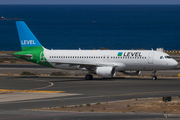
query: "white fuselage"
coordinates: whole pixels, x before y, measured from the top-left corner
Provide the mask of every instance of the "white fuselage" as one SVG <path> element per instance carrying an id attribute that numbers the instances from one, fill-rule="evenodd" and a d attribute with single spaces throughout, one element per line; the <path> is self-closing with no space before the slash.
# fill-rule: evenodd
<path id="1" fill-rule="evenodd" d="M 102 67 L 107 66 L 111 66 L 116 68 L 116 71 L 131 70 L 141 71 L 142 70 L 148 71 L 149 70 L 157 70 L 170 69 L 175 68 L 178 64 L 175 60 L 169 57 L 169 55 L 163 52 L 147 50 L 50 50 L 44 49 L 44 54 L 48 62 L 53 66 L 57 68 L 64 69 L 85 69 L 89 67 L 90 66 Z"/>

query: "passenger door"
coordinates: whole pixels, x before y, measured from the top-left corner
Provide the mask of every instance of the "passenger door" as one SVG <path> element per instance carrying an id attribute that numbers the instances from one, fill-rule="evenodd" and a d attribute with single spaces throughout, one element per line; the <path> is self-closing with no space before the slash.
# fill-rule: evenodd
<path id="1" fill-rule="evenodd" d="M 149 52 L 148 60 L 148 64 L 153 64 L 153 60 L 154 54 L 152 51 L 150 54 Z"/>

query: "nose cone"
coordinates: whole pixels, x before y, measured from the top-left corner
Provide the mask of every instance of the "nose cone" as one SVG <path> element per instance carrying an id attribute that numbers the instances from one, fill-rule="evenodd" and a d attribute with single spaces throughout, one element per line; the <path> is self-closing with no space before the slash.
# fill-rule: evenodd
<path id="1" fill-rule="evenodd" d="M 172 61 L 171 59 L 171 63 L 170 61 L 169 66 L 172 66 L 170 67 L 174 68 L 178 66 L 178 62 L 177 61 L 173 59 Z"/>

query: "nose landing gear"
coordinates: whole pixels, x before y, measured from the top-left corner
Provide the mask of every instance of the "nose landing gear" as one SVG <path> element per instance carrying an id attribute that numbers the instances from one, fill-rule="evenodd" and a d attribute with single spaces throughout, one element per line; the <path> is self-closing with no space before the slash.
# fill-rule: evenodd
<path id="1" fill-rule="evenodd" d="M 152 80 L 157 80 L 156 71 L 157 70 L 153 71 L 152 72 L 153 75 Z"/>
<path id="2" fill-rule="evenodd" d="M 157 80 L 157 76 L 153 76 L 152 79 L 153 80 Z"/>

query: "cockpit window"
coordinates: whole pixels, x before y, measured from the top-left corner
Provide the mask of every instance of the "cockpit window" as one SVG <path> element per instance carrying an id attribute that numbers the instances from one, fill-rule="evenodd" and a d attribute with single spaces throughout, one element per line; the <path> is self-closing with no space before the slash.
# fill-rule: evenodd
<path id="1" fill-rule="evenodd" d="M 166 59 L 171 59 L 171 57 L 169 56 L 165 56 Z"/>
<path id="2" fill-rule="evenodd" d="M 162 56 L 160 56 L 160 59 L 164 59 L 164 57 Z"/>
<path id="3" fill-rule="evenodd" d="M 160 59 L 171 59 L 171 57 L 169 56 L 160 56 Z"/>

